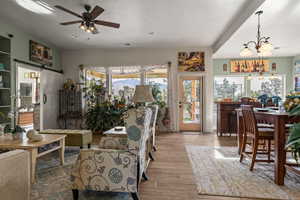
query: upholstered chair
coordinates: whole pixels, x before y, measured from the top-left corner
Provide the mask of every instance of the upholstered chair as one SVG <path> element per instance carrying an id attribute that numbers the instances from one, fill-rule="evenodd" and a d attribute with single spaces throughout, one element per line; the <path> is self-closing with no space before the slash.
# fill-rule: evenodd
<path id="1" fill-rule="evenodd" d="M 151 115 L 151 109 L 149 108 L 142 107 L 137 109 L 130 109 L 125 115 L 125 121 L 127 133 L 127 143 L 126 148 L 120 149 L 103 149 L 99 148 L 95 149 L 82 149 L 71 174 L 71 178 L 73 183 L 72 188 L 74 200 L 78 200 L 79 190 L 90 190 L 110 192 L 124 192 L 131 193 L 134 200 L 138 200 L 138 185 L 144 173 L 146 162 L 145 154 L 146 150 L 146 141 L 148 137 Z"/>
<path id="2" fill-rule="evenodd" d="M 149 105 L 151 106 L 147 106 L 152 110 L 152 114 L 150 124 L 150 133 L 149 148 L 148 146 L 149 150 L 149 157 L 152 159 L 150 160 L 154 160 L 154 158 L 152 154 L 152 152 L 157 150 L 155 141 L 156 137 L 155 139 L 156 124 L 158 112 L 158 105 Z"/>

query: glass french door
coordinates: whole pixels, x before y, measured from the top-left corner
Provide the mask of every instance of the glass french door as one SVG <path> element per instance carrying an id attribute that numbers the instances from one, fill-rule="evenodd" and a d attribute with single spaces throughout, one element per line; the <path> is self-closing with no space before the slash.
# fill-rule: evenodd
<path id="1" fill-rule="evenodd" d="M 183 76 L 179 78 L 179 106 L 179 125 L 180 131 L 197 131 L 202 132 L 203 130 L 203 77 L 195 76 Z"/>

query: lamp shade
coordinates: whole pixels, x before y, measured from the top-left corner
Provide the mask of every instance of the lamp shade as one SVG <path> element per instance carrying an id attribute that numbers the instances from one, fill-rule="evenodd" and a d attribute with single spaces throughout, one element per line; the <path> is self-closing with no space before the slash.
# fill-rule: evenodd
<path id="1" fill-rule="evenodd" d="M 135 93 L 133 97 L 133 102 L 138 103 L 153 102 L 154 100 L 152 93 L 152 89 L 150 85 L 137 85 L 135 91 Z"/>

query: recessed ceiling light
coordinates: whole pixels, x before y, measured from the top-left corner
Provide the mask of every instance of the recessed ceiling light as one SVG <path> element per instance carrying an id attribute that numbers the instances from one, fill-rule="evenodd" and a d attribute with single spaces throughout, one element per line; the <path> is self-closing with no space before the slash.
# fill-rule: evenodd
<path id="1" fill-rule="evenodd" d="M 150 32 L 147 34 L 151 35 L 154 35 L 154 32 Z"/>
<path id="2" fill-rule="evenodd" d="M 78 35 L 74 34 L 72 34 L 71 37 L 74 38 L 78 38 Z"/>
<path id="3" fill-rule="evenodd" d="M 26 9 L 32 12 L 40 14 L 51 14 L 53 13 L 53 9 L 46 3 L 40 0 L 16 0 L 16 3 Z"/>
<path id="4" fill-rule="evenodd" d="M 131 44 L 130 43 L 126 43 L 123 45 L 127 46 L 131 46 Z"/>
<path id="5" fill-rule="evenodd" d="M 273 48 L 275 49 L 273 50 L 279 50 L 281 48 L 278 46 Z"/>

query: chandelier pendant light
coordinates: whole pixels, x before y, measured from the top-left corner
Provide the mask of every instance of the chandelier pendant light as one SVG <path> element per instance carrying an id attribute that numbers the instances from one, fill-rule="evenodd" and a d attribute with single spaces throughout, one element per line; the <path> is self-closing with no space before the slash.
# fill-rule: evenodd
<path id="1" fill-rule="evenodd" d="M 272 54 L 271 52 L 273 48 L 272 44 L 269 42 L 270 38 L 271 37 L 266 37 L 261 35 L 261 30 L 260 17 L 263 13 L 262 9 L 254 14 L 258 16 L 258 20 L 257 33 L 256 40 L 250 41 L 242 45 L 244 46 L 240 54 L 243 57 L 248 57 L 253 55 L 253 52 L 251 48 L 249 48 L 253 45 L 258 56 L 260 57 L 267 56 L 271 56 Z"/>

